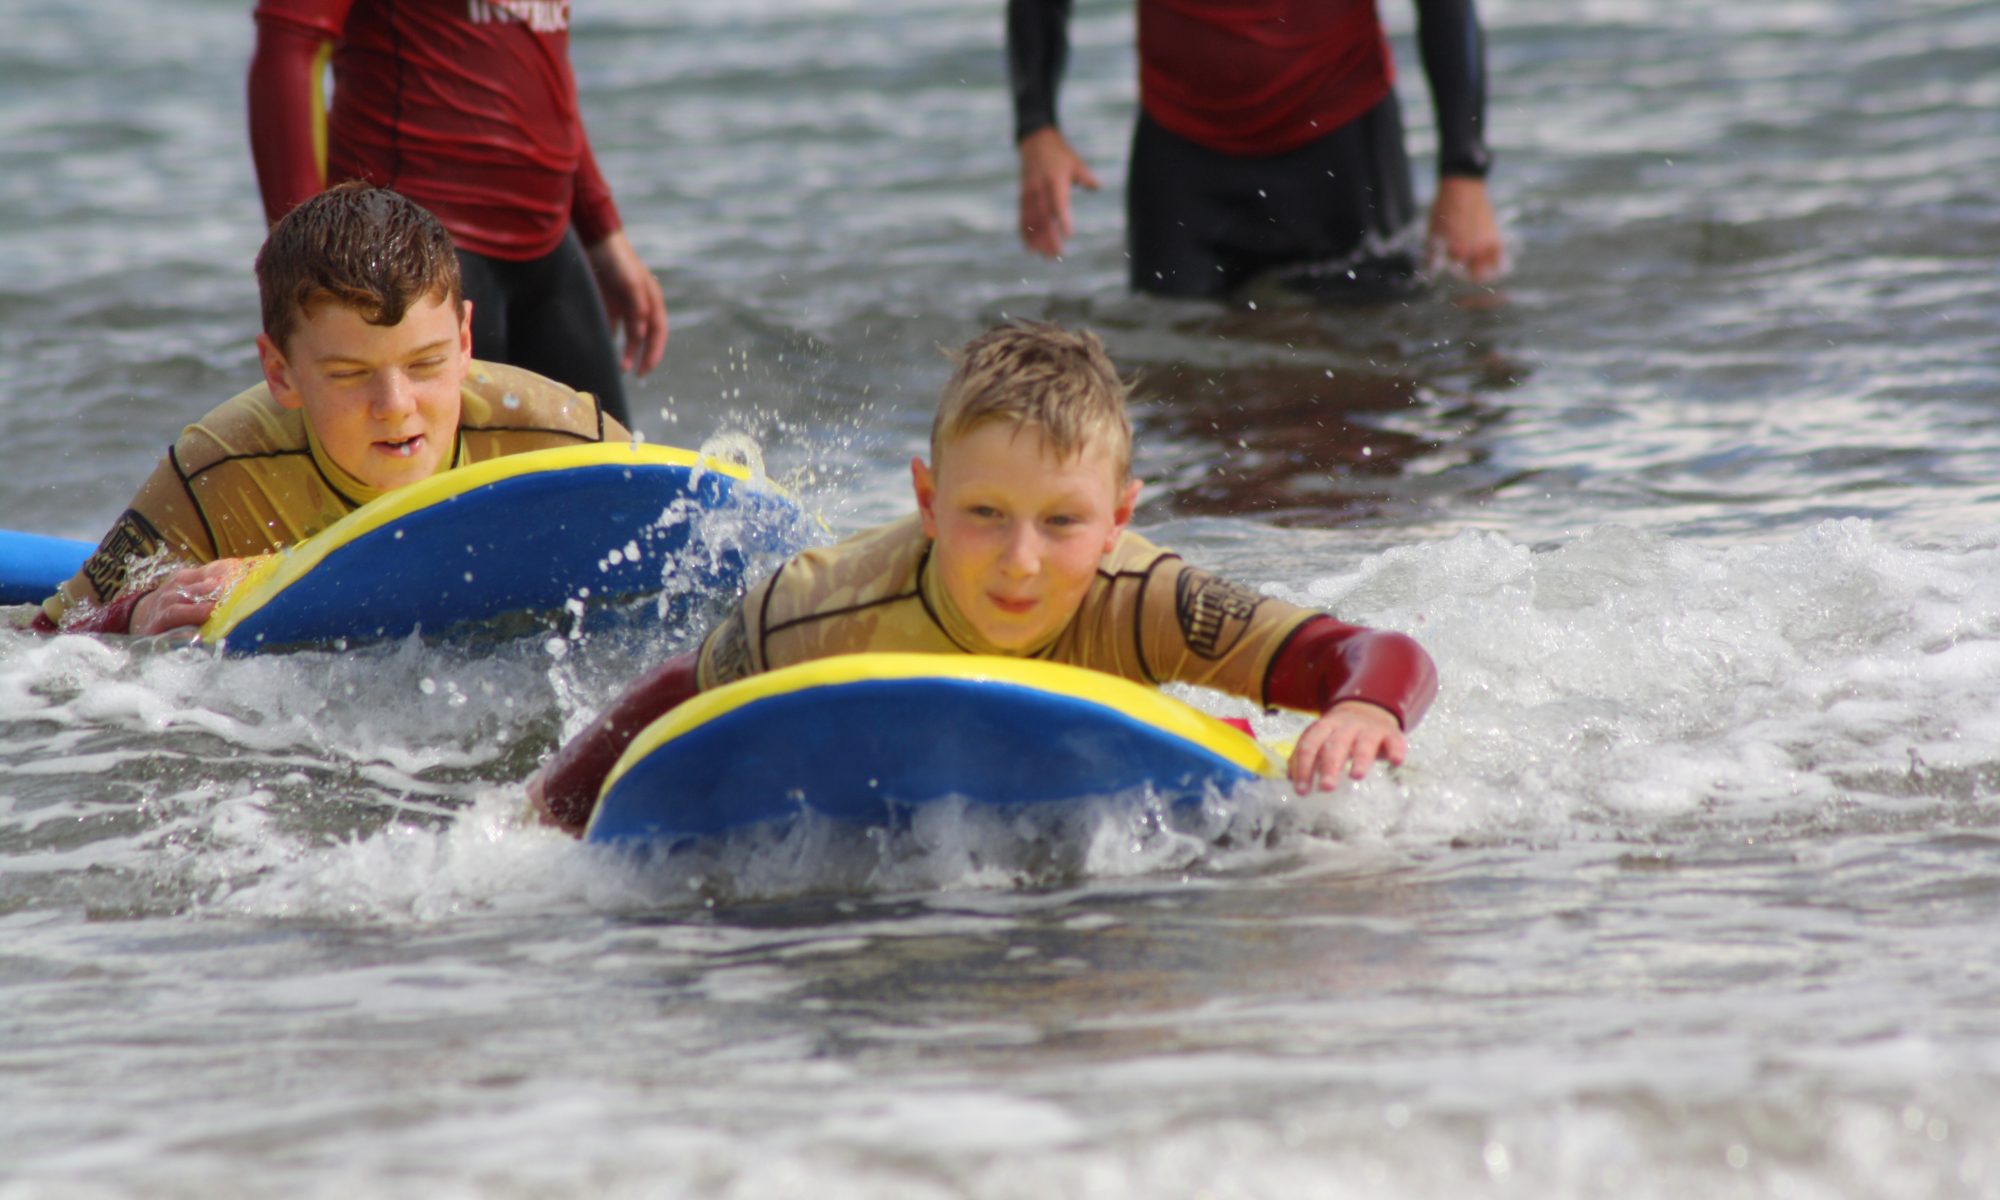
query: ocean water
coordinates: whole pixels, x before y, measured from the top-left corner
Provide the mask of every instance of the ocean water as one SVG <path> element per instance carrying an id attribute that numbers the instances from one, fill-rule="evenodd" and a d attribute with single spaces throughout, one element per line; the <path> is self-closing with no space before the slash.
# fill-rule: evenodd
<path id="1" fill-rule="evenodd" d="M 1992 347 L 2000 312 L 2000 6 L 1989 2 L 1487 0 L 1496 196 L 1514 267 L 1493 289 L 1449 279 L 1394 303 L 1217 307 L 1127 297 L 1119 227 L 1134 78 L 1130 5 L 1080 0 L 1064 116 L 1107 186 L 1080 200 L 1073 253 L 1051 265 L 1018 249 L 997 2 L 587 0 L 576 7 L 575 56 L 591 133 L 636 245 L 664 277 L 674 331 L 666 364 L 632 394 L 651 441 L 748 444 L 839 533 L 902 513 L 948 346 L 1011 314 L 1089 324 L 1142 380 L 1136 409 L 1148 535 L 1263 589 L 1418 636 L 1439 661 L 1444 690 L 1402 770 L 1310 800 L 1255 787 L 1174 818 L 1124 796 L 1018 822 L 946 808 L 888 840 L 808 824 L 650 864 L 592 850 L 520 820 L 519 782 L 681 629 L 618 644 L 554 636 L 470 652 L 415 644 L 231 661 L 165 644 L 0 633 L 0 1197 L 2000 1197 L 2000 366 Z M 95 538 L 183 421 L 252 379 L 258 209 L 243 134 L 249 5 L 221 0 L 0 5 L 0 527 Z M 1422 192 L 1434 142 L 1408 5 L 1389 2 Z"/>

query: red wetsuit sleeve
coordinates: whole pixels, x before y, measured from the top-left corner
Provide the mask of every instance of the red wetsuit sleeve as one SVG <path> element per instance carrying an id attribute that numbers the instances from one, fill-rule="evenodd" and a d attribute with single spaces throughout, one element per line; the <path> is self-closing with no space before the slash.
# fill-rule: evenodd
<path id="1" fill-rule="evenodd" d="M 1396 717 L 1406 733 L 1418 724 L 1437 693 L 1437 673 L 1431 658 L 1415 640 L 1403 634 L 1349 625 L 1328 616 L 1317 617 L 1300 626 L 1272 660 L 1265 691 L 1268 704 L 1321 714 L 1342 701 L 1360 700 L 1382 707 Z"/>
<path id="2" fill-rule="evenodd" d="M 593 246 L 623 227 L 610 188 L 601 171 L 585 134 L 582 156 L 576 174 L 572 213 L 572 221 L 580 239 L 586 247 Z"/>
<path id="3" fill-rule="evenodd" d="M 53 634 L 58 632 L 104 634 L 129 634 L 133 613 L 138 603 L 154 589 L 147 588 L 128 591 L 111 603 L 97 608 L 88 615 L 60 627 L 43 612 L 38 612 L 29 627 L 32 631 L 43 634 Z"/>
<path id="4" fill-rule="evenodd" d="M 246 83 L 251 151 L 268 223 L 275 223 L 295 206 L 323 189 L 325 183 L 314 132 L 325 116 L 318 108 L 316 71 L 322 66 L 321 51 L 341 34 L 352 0 L 261 0 L 255 9 L 256 37 Z"/>
<path id="5" fill-rule="evenodd" d="M 696 653 L 686 653 L 668 660 L 637 680 L 600 717 L 559 751 L 542 770 L 541 806 L 551 822 L 573 834 L 581 834 L 588 823 L 604 781 L 634 737 L 649 724 L 699 692 Z"/>

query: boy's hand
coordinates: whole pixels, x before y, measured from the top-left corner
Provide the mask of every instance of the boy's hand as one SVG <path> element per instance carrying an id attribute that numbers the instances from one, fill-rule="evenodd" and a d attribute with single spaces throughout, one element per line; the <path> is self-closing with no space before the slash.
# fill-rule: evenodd
<path id="1" fill-rule="evenodd" d="M 1400 766 L 1407 752 L 1407 740 L 1395 717 L 1385 709 L 1364 701 L 1351 700 L 1340 702 L 1312 723 L 1297 740 L 1289 765 L 1289 776 L 1298 794 L 1304 795 L 1314 790 L 1332 790 L 1338 787 L 1343 768 L 1356 780 L 1363 778 L 1378 758 Z"/>
<path id="2" fill-rule="evenodd" d="M 152 636 L 183 628 L 197 628 L 203 624 L 246 564 L 241 558 L 226 558 L 174 572 L 140 600 L 133 609 L 129 632 L 135 636 Z"/>

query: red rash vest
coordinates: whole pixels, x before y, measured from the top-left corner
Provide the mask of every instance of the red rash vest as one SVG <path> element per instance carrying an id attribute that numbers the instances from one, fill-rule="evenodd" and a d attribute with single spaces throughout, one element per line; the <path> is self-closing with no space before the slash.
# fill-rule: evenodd
<path id="1" fill-rule="evenodd" d="M 1373 0 L 1258 0 L 1226 6 L 1200 0 L 1145 0 L 1137 6 L 1141 104 L 1148 115 L 1166 130 L 1217 152 L 1247 157 L 1264 157 L 1284 153 L 1326 136 L 1376 105 L 1390 93 L 1395 78 L 1388 44 Z"/>
<path id="2" fill-rule="evenodd" d="M 273 222 L 329 182 L 357 177 L 402 192 L 434 212 L 464 250 L 503 260 L 525 261 L 553 252 L 573 222 L 584 244 L 592 245 L 620 228 L 619 216 L 584 134 L 568 52 L 570 0 L 257 0 L 257 42 L 249 72 L 251 142 L 267 217 Z M 322 54 L 330 44 L 335 87 L 326 121 L 324 174 L 315 147 Z"/>

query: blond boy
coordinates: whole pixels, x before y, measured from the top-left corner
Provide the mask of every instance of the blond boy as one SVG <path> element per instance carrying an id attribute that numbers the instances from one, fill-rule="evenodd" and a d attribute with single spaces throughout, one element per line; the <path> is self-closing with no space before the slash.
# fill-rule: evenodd
<path id="1" fill-rule="evenodd" d="M 1141 485 L 1130 476 L 1131 437 L 1123 384 L 1094 334 L 1018 322 L 978 336 L 960 351 L 933 424 L 930 462 L 911 460 L 917 515 L 796 556 L 751 591 L 695 652 L 670 660 L 641 679 L 529 781 L 529 794 L 544 818 L 575 833 L 585 826 L 604 777 L 638 730 L 698 691 L 797 662 L 862 651 L 998 654 L 1039 658 L 1089 667 L 1152 685 L 1178 680 L 1320 715 L 1298 739 L 1289 772 L 1297 790 L 1335 786 L 1343 771 L 1361 778 L 1379 758 L 1403 762 L 1407 738 L 1436 692 L 1436 675 L 1428 655 L 1406 635 L 1358 628 L 1236 585 L 1188 564 L 1127 529 Z"/>
<path id="2" fill-rule="evenodd" d="M 376 496 L 458 466 L 535 449 L 630 436 L 592 397 L 523 370 L 472 359 L 469 305 L 463 300 L 458 262 L 450 236 L 427 210 L 395 192 L 351 182 L 303 202 L 274 226 L 256 260 L 264 329 L 256 341 L 264 380 L 188 426 L 80 571 L 43 604 L 36 629 L 151 634 L 202 623 L 245 556 L 270 553 L 320 531 Z"/>

